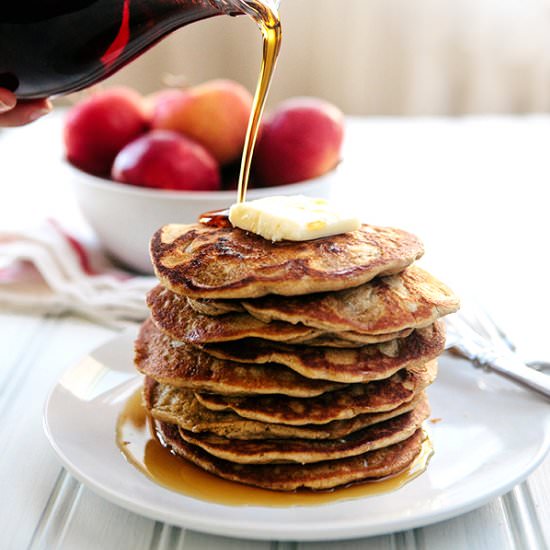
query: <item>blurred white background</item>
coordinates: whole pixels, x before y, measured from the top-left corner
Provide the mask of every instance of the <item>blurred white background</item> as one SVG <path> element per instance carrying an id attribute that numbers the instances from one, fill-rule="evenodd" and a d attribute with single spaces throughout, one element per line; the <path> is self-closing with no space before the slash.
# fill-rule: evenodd
<path id="1" fill-rule="evenodd" d="M 550 0 L 281 0 L 281 12 L 284 28 L 284 43 L 270 99 L 272 105 L 284 98 L 297 95 L 313 95 L 323 97 L 339 105 L 347 114 L 366 115 L 458 115 L 472 113 L 512 113 L 545 112 L 550 110 Z M 115 76 L 110 82 L 129 84 L 146 93 L 161 88 L 165 74 L 180 75 L 189 86 L 211 78 L 228 77 L 239 81 L 253 90 L 261 57 L 260 35 L 254 23 L 246 17 L 232 18 L 220 17 L 182 28 Z"/>

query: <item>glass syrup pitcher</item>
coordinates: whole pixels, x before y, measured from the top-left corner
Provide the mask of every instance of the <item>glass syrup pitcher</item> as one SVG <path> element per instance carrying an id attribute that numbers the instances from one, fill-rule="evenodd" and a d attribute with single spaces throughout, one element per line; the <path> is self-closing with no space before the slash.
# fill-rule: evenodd
<path id="1" fill-rule="evenodd" d="M 140 55 L 174 30 L 193 22 L 220 15 L 249 15 L 258 23 L 263 32 L 278 20 L 276 0 L 40 0 L 31 2 L 11 2 L 0 9 L 0 86 L 14 91 L 19 99 L 42 98 L 74 92 L 94 84 L 109 76 Z"/>

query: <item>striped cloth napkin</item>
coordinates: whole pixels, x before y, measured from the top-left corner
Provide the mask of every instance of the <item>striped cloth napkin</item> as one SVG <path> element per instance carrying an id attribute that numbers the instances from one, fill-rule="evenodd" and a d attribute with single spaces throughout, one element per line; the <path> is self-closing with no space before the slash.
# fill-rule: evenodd
<path id="1" fill-rule="evenodd" d="M 110 327 L 120 329 L 146 318 L 148 312 L 145 303 L 145 293 L 156 284 L 156 278 L 132 275 L 113 266 L 95 243 L 85 243 L 66 232 L 56 220 L 49 220 L 36 229 L 14 232 L 0 232 L 0 309 L 6 310 L 53 314 L 74 313 Z"/>

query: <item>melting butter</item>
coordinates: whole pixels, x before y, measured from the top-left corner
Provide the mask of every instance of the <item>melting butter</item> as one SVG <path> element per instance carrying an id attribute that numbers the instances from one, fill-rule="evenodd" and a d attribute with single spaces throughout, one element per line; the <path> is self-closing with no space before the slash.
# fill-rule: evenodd
<path id="1" fill-rule="evenodd" d="M 324 199 L 319 199 L 298 195 L 294 196 L 273 196 L 235 204 L 230 208 L 229 219 L 233 226 L 254 233 L 274 242 L 283 240 L 304 241 L 340 234 L 356 230 L 361 226 L 359 219 L 346 213 L 336 210 Z"/>

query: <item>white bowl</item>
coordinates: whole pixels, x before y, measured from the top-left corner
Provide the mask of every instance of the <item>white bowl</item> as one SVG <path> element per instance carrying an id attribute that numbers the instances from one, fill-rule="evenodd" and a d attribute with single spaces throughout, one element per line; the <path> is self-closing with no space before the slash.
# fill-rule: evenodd
<path id="1" fill-rule="evenodd" d="M 169 191 L 152 189 L 119 183 L 85 173 L 66 162 L 69 173 L 69 177 L 83 215 L 93 229 L 108 254 L 125 266 L 143 273 L 153 273 L 149 256 L 149 241 L 155 230 L 168 223 L 194 223 L 202 213 L 227 208 L 236 201 L 236 191 L 195 192 L 189 191 Z M 331 183 L 337 171 L 333 171 L 315 179 L 287 185 L 257 189 L 250 189 L 247 194 L 248 199 L 277 195 L 287 195 L 302 194 L 326 199 L 329 195 Z"/>

